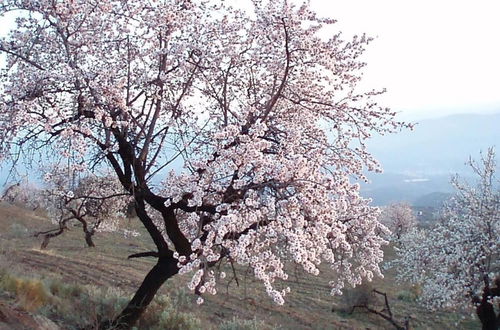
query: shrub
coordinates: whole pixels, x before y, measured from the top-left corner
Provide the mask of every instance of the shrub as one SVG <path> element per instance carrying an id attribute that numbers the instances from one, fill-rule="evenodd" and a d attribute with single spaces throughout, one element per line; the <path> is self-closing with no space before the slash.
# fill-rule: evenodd
<path id="1" fill-rule="evenodd" d="M 396 296 L 398 300 L 406 302 L 414 302 L 416 299 L 415 295 L 411 292 L 407 290 L 400 290 L 402 291 L 398 291 Z"/>
<path id="2" fill-rule="evenodd" d="M 18 223 L 14 223 L 9 226 L 9 236 L 12 238 L 20 238 L 27 237 L 28 235 L 28 229 L 23 225 Z"/>
<path id="3" fill-rule="evenodd" d="M 345 289 L 341 297 L 342 301 L 340 305 L 339 311 L 343 313 L 350 313 L 354 306 L 369 305 L 375 302 L 376 300 L 373 293 L 373 288 L 370 284 L 366 283 L 350 289 Z"/>
<path id="4" fill-rule="evenodd" d="M 169 295 L 161 295 L 156 297 L 138 322 L 137 329 L 150 329 L 154 330 L 169 329 L 201 329 L 201 321 L 193 315 L 194 314 L 181 311 L 182 309 L 191 305 L 191 297 L 189 296 L 184 288 L 179 288 Z"/>
<path id="5" fill-rule="evenodd" d="M 114 319 L 126 305 L 130 299 L 128 295 L 116 288 L 103 288 L 91 285 L 67 284 L 58 279 L 42 280 L 44 279 L 18 277 L 4 270 L 0 271 L 0 290 L 6 291 L 13 296 L 21 307 L 30 312 L 36 312 L 52 320 L 56 320 L 67 328 L 79 328 L 95 324 L 96 328 L 101 320 Z M 180 310 L 191 305 L 191 298 L 184 288 L 173 290 L 170 296 L 163 295 L 156 297 L 137 325 L 137 329 L 149 329 L 153 330 L 168 329 L 201 329 L 201 321 L 192 314 Z M 256 329 L 246 327 L 233 329 Z"/>
<path id="6" fill-rule="evenodd" d="M 35 311 L 47 304 L 51 301 L 51 296 L 47 290 L 43 282 L 38 279 L 26 279 L 15 277 L 6 273 L 1 275 L 0 284 L 0 288 L 11 293 L 11 294 L 15 295 L 17 301 L 21 307 L 28 311 Z"/>

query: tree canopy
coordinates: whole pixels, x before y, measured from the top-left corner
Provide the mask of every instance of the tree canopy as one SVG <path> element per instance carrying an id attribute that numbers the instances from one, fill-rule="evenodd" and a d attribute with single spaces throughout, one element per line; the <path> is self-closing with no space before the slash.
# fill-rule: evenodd
<path id="1" fill-rule="evenodd" d="M 496 168 L 494 149 L 490 148 L 479 163 L 470 159 L 469 164 L 476 176 L 476 184 L 471 184 L 455 176 L 452 181 L 456 194 L 445 206 L 441 213 L 440 219 L 434 227 L 428 230 L 412 230 L 401 238 L 403 243 L 393 264 L 399 268 L 399 278 L 421 284 L 423 288 L 423 300 L 430 308 L 457 308 L 475 305 L 484 329 L 498 329 L 500 317 L 496 315 L 493 307 L 500 297 L 500 199 L 499 182 L 495 174 Z"/>
<path id="2" fill-rule="evenodd" d="M 360 90 L 359 84 L 365 64 L 360 58 L 371 39 L 363 35 L 345 41 L 339 32 L 326 38 L 320 32 L 335 24 L 335 20 L 320 18 L 307 4 L 296 6 L 287 1 L 252 1 L 253 10 L 249 12 L 231 7 L 221 1 L 189 0 L 153 1 L 95 0 L 5 0 L 0 7 L 0 14 L 17 13 L 16 26 L 6 38 L 0 40 L 0 51 L 6 55 L 6 66 L 1 70 L 0 92 L 0 154 L 14 159 L 24 152 L 49 148 L 83 171 L 106 167 L 114 172 L 123 189 L 133 197 L 137 215 L 155 244 L 156 250 L 144 254 L 158 256 L 158 262 L 121 316 L 119 321 L 131 325 L 164 281 L 177 273 L 194 272 L 189 287 L 201 296 L 206 292 L 215 294 L 217 279 L 212 267 L 223 260 L 250 266 L 269 294 L 277 303 L 282 304 L 287 290 L 276 287 L 276 282 L 287 278 L 283 260 L 292 260 L 309 273 L 318 274 L 320 263 L 328 263 L 332 269 L 331 291 L 337 294 L 347 284 L 355 285 L 380 273 L 384 240 L 379 234 L 383 226 L 377 221 L 378 211 L 359 195 L 359 185 L 351 182 L 353 177 L 364 179 L 363 170 L 380 170 L 379 165 L 366 149 L 365 142 L 374 133 L 383 134 L 396 131 L 406 125 L 394 120 L 395 113 L 373 100 L 384 91 Z"/>

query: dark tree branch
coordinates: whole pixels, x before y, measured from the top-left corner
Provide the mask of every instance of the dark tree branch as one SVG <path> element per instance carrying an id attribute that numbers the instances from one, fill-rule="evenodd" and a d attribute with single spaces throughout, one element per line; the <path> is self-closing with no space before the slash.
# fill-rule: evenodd
<path id="1" fill-rule="evenodd" d="M 155 251 L 150 251 L 146 252 L 136 253 L 128 256 L 127 259 L 137 258 L 150 257 L 154 257 L 158 258 L 159 257 L 159 253 Z"/>
<path id="2" fill-rule="evenodd" d="M 390 323 L 398 330 L 409 330 L 409 318 L 405 318 L 404 325 L 401 325 L 398 321 L 394 319 L 389 303 L 388 299 L 387 294 L 375 289 L 371 291 L 384 297 L 384 309 L 380 310 L 380 311 L 373 308 L 367 303 L 352 306 L 352 308 L 349 314 L 352 314 L 356 308 L 363 309 L 382 318 Z"/>

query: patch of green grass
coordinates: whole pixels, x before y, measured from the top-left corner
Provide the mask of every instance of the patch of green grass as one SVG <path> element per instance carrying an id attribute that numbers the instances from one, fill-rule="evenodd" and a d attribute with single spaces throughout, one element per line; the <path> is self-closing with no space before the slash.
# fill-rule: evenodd
<path id="1" fill-rule="evenodd" d="M 18 223 L 14 223 L 9 226 L 8 236 L 12 238 L 20 238 L 27 237 L 29 234 L 28 229 L 22 224 Z"/>
<path id="2" fill-rule="evenodd" d="M 406 302 L 415 302 L 417 298 L 414 293 L 413 293 L 408 290 L 400 290 L 402 291 L 398 291 L 396 296 L 398 300 Z"/>

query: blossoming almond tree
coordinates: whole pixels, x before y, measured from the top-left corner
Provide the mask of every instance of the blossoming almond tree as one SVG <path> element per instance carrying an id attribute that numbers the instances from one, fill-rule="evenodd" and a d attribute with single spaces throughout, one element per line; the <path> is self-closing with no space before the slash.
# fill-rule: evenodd
<path id="1" fill-rule="evenodd" d="M 391 235 L 398 243 L 402 236 L 415 227 L 417 223 L 416 218 L 410 205 L 404 202 L 394 203 L 382 209 L 381 218 L 381 222 L 391 231 Z"/>
<path id="2" fill-rule="evenodd" d="M 381 91 L 361 91 L 358 86 L 364 64 L 359 58 L 370 39 L 361 35 L 344 42 L 339 32 L 327 39 L 319 36 L 318 31 L 333 24 L 335 20 L 319 18 L 306 3 L 298 8 L 287 1 L 253 1 L 253 13 L 232 8 L 219 1 L 87 0 L 62 1 L 48 0 L 3 0 L 2 13 L 18 12 L 17 27 L 0 44 L 0 49 L 7 57 L 7 65 L 2 72 L 0 104 L 0 152 L 6 156 L 28 147 L 32 150 L 50 147 L 88 168 L 110 166 L 123 188 L 134 198 L 136 214 L 157 248 L 134 256 L 155 256 L 158 260 L 128 305 L 111 325 L 129 327 L 138 319 L 162 284 L 177 273 L 194 272 L 189 287 L 199 295 L 215 294 L 218 278 L 212 268 L 224 259 L 251 267 L 267 292 L 280 305 L 287 291 L 275 284 L 288 278 L 282 260 L 291 259 L 309 273 L 318 274 L 320 263 L 330 264 L 332 294 L 338 293 L 347 284 L 355 285 L 380 274 L 383 238 L 378 234 L 385 229 L 377 220 L 378 211 L 359 195 L 359 186 L 350 182 L 352 176 L 363 179 L 362 169 L 378 170 L 379 166 L 365 148 L 365 141 L 374 133 L 384 134 L 398 130 L 405 125 L 394 120 L 394 113 L 372 101 Z M 182 163 L 182 170 L 172 171 L 174 163 Z"/>
<path id="3" fill-rule="evenodd" d="M 471 166 L 478 178 L 477 186 L 472 186 L 454 177 L 452 182 L 457 192 L 443 210 L 441 220 L 431 230 L 413 230 L 402 237 L 403 243 L 394 264 L 398 267 L 399 277 L 423 285 L 423 300 L 430 308 L 445 308 L 452 309 L 474 305 L 484 330 L 498 329 L 500 325 L 500 316 L 496 314 L 494 306 L 500 298 L 500 199 L 499 182 L 495 175 L 494 150 L 490 148 L 480 163 L 469 161 Z"/>
<path id="4" fill-rule="evenodd" d="M 130 195 L 123 188 L 117 179 L 108 175 L 99 176 L 92 173 L 83 174 L 77 167 L 59 166 L 52 166 L 50 171 L 46 173 L 44 179 L 46 186 L 41 195 L 41 202 L 48 212 L 49 218 L 57 227 L 49 230 L 36 233 L 35 236 L 43 236 L 42 249 L 46 248 L 51 238 L 61 235 L 67 229 L 70 222 L 78 222 L 82 227 L 85 241 L 89 247 L 96 247 L 92 238 L 96 232 L 122 232 L 126 236 L 138 236 L 137 232 L 124 228 L 123 224 L 126 218 L 125 212 L 130 201 Z"/>
<path id="5" fill-rule="evenodd" d="M 35 185 L 25 180 L 21 180 L 21 181 L 7 186 L 1 194 L 0 201 L 5 201 L 12 204 L 16 204 L 34 210 L 38 209 L 40 207 L 41 195 L 41 189 Z"/>

